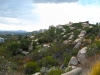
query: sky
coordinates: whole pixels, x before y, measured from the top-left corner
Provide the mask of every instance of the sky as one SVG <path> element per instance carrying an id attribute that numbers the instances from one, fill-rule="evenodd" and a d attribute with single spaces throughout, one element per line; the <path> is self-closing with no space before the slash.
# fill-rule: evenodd
<path id="1" fill-rule="evenodd" d="M 0 30 L 20 30 L 33 31 L 41 29 L 45 29 L 49 28 L 50 25 L 54 25 L 55 26 L 61 24 L 66 24 L 70 22 L 78 22 L 89 21 L 91 23 L 95 23 L 100 22 L 100 0 L 0 0 Z"/>

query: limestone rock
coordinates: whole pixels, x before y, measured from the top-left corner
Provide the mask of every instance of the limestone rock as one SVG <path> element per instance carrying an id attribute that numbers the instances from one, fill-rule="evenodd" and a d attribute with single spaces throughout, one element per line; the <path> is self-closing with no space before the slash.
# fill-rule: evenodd
<path id="1" fill-rule="evenodd" d="M 75 66 L 79 63 L 78 62 L 77 58 L 73 56 L 70 60 L 68 66 Z"/>
<path id="2" fill-rule="evenodd" d="M 77 57 L 79 62 L 82 63 L 86 60 L 86 53 L 87 47 L 85 47 L 80 50 L 79 51 L 77 55 Z"/>
<path id="3" fill-rule="evenodd" d="M 21 53 L 25 55 L 28 55 L 30 53 L 26 51 L 22 51 Z"/>
<path id="4" fill-rule="evenodd" d="M 31 75 L 42 75 L 40 74 L 42 73 L 38 72 L 34 74 Z"/>
<path id="5" fill-rule="evenodd" d="M 70 35 L 69 39 L 72 39 L 74 36 L 75 35 Z"/>
<path id="6" fill-rule="evenodd" d="M 66 73 L 60 75 L 82 75 L 82 68 L 79 67 Z"/>
<path id="7" fill-rule="evenodd" d="M 73 47 L 75 48 L 79 48 L 81 46 L 81 42 L 79 42 Z"/>
<path id="8" fill-rule="evenodd" d="M 87 31 L 83 30 L 79 33 L 82 34 L 86 34 L 86 32 Z"/>
<path id="9" fill-rule="evenodd" d="M 68 42 L 70 41 L 66 40 L 62 43 L 64 44 L 68 44 Z"/>

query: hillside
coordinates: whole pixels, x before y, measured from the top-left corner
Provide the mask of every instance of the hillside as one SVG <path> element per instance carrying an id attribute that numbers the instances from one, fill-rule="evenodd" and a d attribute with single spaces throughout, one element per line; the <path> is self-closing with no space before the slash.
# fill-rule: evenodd
<path id="1" fill-rule="evenodd" d="M 96 24 L 91 24 L 87 21 L 85 22 L 74 23 L 70 22 L 69 24 L 53 26 L 49 26 L 49 29 L 47 30 L 41 30 L 40 32 L 36 31 L 29 33 L 30 35 L 26 34 L 28 35 L 6 35 L 7 36 L 4 43 L 1 42 L 0 45 L 0 74 L 5 75 L 5 73 L 8 75 L 12 75 L 10 74 L 17 75 L 33 75 L 31 74 L 38 75 L 88 75 L 89 72 L 91 72 L 91 65 L 97 61 L 98 60 L 99 62 L 100 56 L 100 25 Z M 3 35 L 2 38 L 4 38 Z"/>

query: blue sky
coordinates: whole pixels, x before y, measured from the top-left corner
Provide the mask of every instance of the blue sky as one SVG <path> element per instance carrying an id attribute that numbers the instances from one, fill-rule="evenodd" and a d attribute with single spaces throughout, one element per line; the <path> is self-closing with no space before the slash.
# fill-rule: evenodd
<path id="1" fill-rule="evenodd" d="M 100 15 L 100 0 L 0 0 L 0 30 L 22 30 L 31 31 L 48 28 L 49 26 L 53 24 L 53 25 L 64 24 L 68 23 L 69 21 L 76 22 L 85 21 L 89 20 L 91 22 L 89 23 L 94 23 L 99 22 L 100 17 L 99 13 Z"/>
<path id="2" fill-rule="evenodd" d="M 83 5 L 99 5 L 100 4 L 100 0 L 79 0 L 79 3 Z"/>

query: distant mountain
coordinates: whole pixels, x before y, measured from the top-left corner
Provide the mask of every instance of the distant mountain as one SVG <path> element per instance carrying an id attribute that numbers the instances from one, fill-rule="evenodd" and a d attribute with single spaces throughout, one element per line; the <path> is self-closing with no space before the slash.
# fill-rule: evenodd
<path id="1" fill-rule="evenodd" d="M 48 29 L 41 29 L 37 31 L 33 31 L 32 33 L 34 34 L 43 33 Z"/>
<path id="2" fill-rule="evenodd" d="M 14 30 L 8 31 L 4 30 L 0 30 L 0 34 L 20 34 L 27 33 L 27 31 L 19 30 Z"/>

